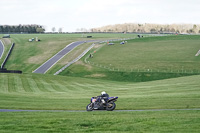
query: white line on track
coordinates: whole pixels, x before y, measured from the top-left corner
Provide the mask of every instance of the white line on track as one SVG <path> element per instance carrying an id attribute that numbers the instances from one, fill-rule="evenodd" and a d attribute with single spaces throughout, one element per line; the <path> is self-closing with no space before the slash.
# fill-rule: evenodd
<path id="1" fill-rule="evenodd" d="M 1 43 L 3 47 L 2 54 L 0 55 L 0 59 L 1 59 L 4 53 L 4 45 L 2 41 L 0 40 Z"/>
<path id="2" fill-rule="evenodd" d="M 28 110 L 12 109 L 0 109 L 0 112 L 88 112 L 84 110 Z M 152 111 L 200 111 L 200 108 L 194 108 L 192 109 L 148 109 L 144 110 L 146 109 L 142 110 L 114 110 L 114 112 L 137 112 Z M 97 111 L 106 111 L 104 110 L 94 110 Z"/>

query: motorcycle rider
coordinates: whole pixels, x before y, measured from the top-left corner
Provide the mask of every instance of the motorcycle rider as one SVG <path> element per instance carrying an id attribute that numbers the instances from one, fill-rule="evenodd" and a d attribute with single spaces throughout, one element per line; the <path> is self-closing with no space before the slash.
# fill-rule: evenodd
<path id="1" fill-rule="evenodd" d="M 109 95 L 108 95 L 105 91 L 101 92 L 101 95 L 97 97 L 100 97 L 101 102 L 104 104 L 107 103 L 104 101 L 107 101 L 109 97 Z"/>

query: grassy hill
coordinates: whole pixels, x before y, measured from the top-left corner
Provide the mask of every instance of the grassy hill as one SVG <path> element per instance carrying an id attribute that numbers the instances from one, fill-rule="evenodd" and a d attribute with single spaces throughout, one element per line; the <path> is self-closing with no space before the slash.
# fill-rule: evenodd
<path id="1" fill-rule="evenodd" d="M 113 38 L 114 39 L 119 38 L 123 38 L 136 37 L 136 35 L 134 34 L 12 34 L 11 37 L 12 41 L 16 44 L 10 57 L 8 61 L 5 66 L 7 68 L 13 70 L 11 69 L 17 70 L 21 70 L 25 73 L 30 73 L 54 55 L 69 44 L 75 41 L 87 40 L 104 40 Z M 68 57 L 64 58 L 63 58 L 62 62 L 58 64 L 57 70 L 69 61 Z M 38 42 L 28 42 L 28 40 L 32 38 L 36 38 L 37 37 L 42 41 Z M 85 45 L 79 47 L 78 49 L 86 49 L 88 46 L 87 42 Z M 86 35 L 90 35 L 94 37 L 89 39 L 88 39 Z M 77 52 L 81 54 L 81 51 Z M 53 72 L 56 70 L 52 70 Z M 77 53 L 74 54 L 77 55 Z"/>
<path id="2" fill-rule="evenodd" d="M 200 70 L 199 65 L 200 67 L 200 57 L 195 57 L 196 52 L 200 49 L 199 40 L 200 42 L 200 36 L 165 36 L 161 37 L 154 37 L 138 39 L 130 40 L 127 44 L 123 45 L 116 43 L 116 45 L 110 46 L 104 46 L 94 54 L 94 58 L 89 58 L 88 61 L 99 64 L 103 66 L 109 67 L 121 70 L 125 69 L 131 71 L 131 70 L 145 69 L 149 69 L 154 71 L 171 70 L 175 71 L 183 69 L 186 70 Z"/>
<path id="3" fill-rule="evenodd" d="M 107 81 L 103 80 L 73 77 L 61 76 L 56 76 L 36 74 L 28 75 L 30 74 L 24 74 L 20 75 L 16 74 L 0 74 L 0 108 L 23 109 L 37 109 L 76 110 L 85 110 L 85 106 L 89 103 L 91 97 L 98 95 L 102 91 L 106 91 L 112 96 L 119 96 L 119 102 L 117 102 L 117 109 L 151 109 L 174 108 L 198 108 L 200 105 L 199 97 L 200 97 L 199 89 L 200 85 L 199 80 L 200 76 L 191 76 L 179 78 L 156 81 L 136 83 L 124 82 Z"/>
<path id="4" fill-rule="evenodd" d="M 68 69 L 64 71 L 60 75 L 66 75 L 99 78 L 121 81 L 132 81 L 136 82 L 141 81 L 146 81 L 162 79 L 184 76 L 192 75 L 200 73 L 200 57 L 195 56 L 196 52 L 200 49 L 199 40 L 200 42 L 200 36 L 171 36 L 153 37 L 130 40 L 124 45 L 120 45 L 120 42 L 116 42 L 115 45 L 110 46 L 106 44 L 102 44 L 91 50 L 90 53 L 93 53 L 93 58 L 88 58 L 89 55 L 85 56 L 81 63 L 75 64 Z M 96 75 L 95 77 L 94 72 Z"/>
<path id="5" fill-rule="evenodd" d="M 198 80 L 199 76 L 190 76 L 199 74 L 199 69 L 198 65 L 200 65 L 199 58 L 194 56 L 199 48 L 199 44 L 200 36 L 167 36 L 143 38 L 130 40 L 124 45 L 118 44 L 121 42 L 115 42 L 115 45 L 109 46 L 106 44 L 98 44 L 89 52 L 94 54 L 93 58 L 87 58 L 88 54 L 81 60 L 67 69 L 59 76 L 53 76 L 52 73 L 64 64 L 63 61 L 69 61 L 69 55 L 64 58 L 45 75 L 37 74 L 32 74 L 30 71 L 41 64 L 52 55 L 64 47 L 71 41 L 82 40 L 87 38 L 81 38 L 82 34 L 70 34 L 52 35 L 42 34 L 37 36 L 43 41 L 39 42 L 28 42 L 27 39 L 37 35 L 13 35 L 12 39 L 16 42 L 16 46 L 11 55 L 11 57 L 6 65 L 8 69 L 20 69 L 27 73 L 22 75 L 8 74 L 1 74 L 0 87 L 1 102 L 0 107 L 3 108 L 40 109 L 55 109 L 78 110 L 84 109 L 88 102 L 90 97 L 97 95 L 104 90 L 108 91 L 112 95 L 120 96 L 120 100 L 118 109 L 129 109 L 172 108 L 198 108 L 198 89 L 199 85 Z M 91 44 L 86 44 L 74 50 L 79 52 L 70 53 L 70 56 L 75 56 Z M 134 35 L 118 34 L 108 34 L 107 39 L 119 35 L 128 37 Z M 106 34 L 94 34 L 93 37 L 106 39 Z M 145 83 L 143 81 L 152 81 Z M 131 83 L 133 82 L 142 82 L 140 83 Z M 162 79 L 169 79 L 167 80 L 160 80 Z M 148 98 L 148 105 L 146 101 Z"/>

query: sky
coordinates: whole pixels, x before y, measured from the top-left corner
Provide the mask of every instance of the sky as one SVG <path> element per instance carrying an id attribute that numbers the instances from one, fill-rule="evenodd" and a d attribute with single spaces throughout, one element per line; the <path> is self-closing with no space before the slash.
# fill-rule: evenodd
<path id="1" fill-rule="evenodd" d="M 57 32 L 59 28 L 63 28 L 63 31 L 68 32 L 74 32 L 78 29 L 84 28 L 88 29 L 95 28 L 107 25 L 119 24 L 128 23 L 147 23 L 166 24 L 181 23 L 188 24 L 188 23 L 195 24 L 200 24 L 200 19 L 199 15 L 200 11 L 200 0 L 0 0 L 0 25 L 9 25 L 30 24 L 34 24 L 43 25 L 47 31 L 52 31 L 52 27 L 56 28 Z"/>

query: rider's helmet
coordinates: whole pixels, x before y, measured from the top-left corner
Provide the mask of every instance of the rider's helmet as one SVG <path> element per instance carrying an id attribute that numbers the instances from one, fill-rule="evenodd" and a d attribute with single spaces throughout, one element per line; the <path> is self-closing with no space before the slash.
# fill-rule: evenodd
<path id="1" fill-rule="evenodd" d="M 104 91 L 100 93 L 102 94 L 100 95 L 103 95 L 107 93 Z"/>

